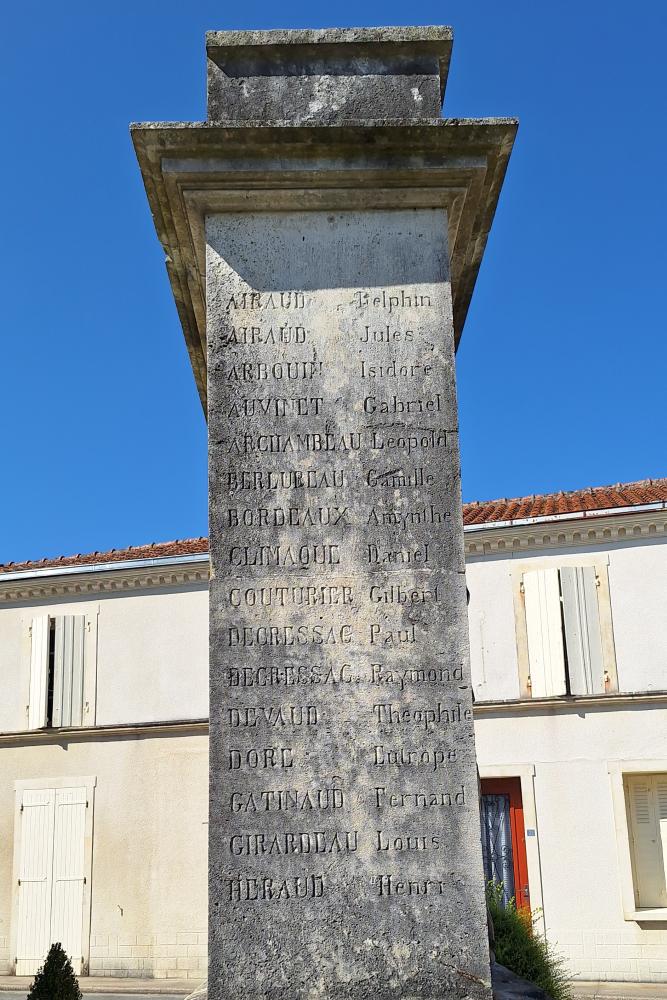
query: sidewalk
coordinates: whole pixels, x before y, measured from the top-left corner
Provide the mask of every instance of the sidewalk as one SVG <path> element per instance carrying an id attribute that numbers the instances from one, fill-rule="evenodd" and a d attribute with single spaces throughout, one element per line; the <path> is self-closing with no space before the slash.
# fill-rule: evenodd
<path id="1" fill-rule="evenodd" d="M 113 978 L 108 977 L 81 977 L 78 982 L 83 993 L 115 994 L 126 994 L 187 995 L 195 990 L 200 983 L 196 980 Z M 16 992 L 27 991 L 33 982 L 34 977 L 0 976 L 0 992 Z"/>
<path id="2" fill-rule="evenodd" d="M 667 1000 L 667 983 L 593 981 L 581 981 L 575 980 L 572 985 L 572 991 L 575 997 L 587 998 L 586 1000 L 637 1000 Z"/>
<path id="3" fill-rule="evenodd" d="M 83 993 L 116 994 L 188 995 L 200 984 L 194 980 L 135 979 L 125 978 L 95 977 L 82 977 L 79 982 Z M 573 996 L 588 1000 L 667 1000 L 667 983 L 591 981 L 573 981 L 572 988 Z M 32 983 L 33 977 L 2 976 L 0 980 L 0 992 L 16 992 L 27 991 Z"/>

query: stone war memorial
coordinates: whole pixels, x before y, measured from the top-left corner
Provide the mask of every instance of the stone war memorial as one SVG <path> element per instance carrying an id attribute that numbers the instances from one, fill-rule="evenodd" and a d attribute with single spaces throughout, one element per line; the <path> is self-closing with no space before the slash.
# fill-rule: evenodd
<path id="1" fill-rule="evenodd" d="M 210 493 L 210 688 L 209 997 L 213 1000 L 372 1000 L 491 997 L 469 665 L 454 359 L 516 132 L 514 119 L 449 120 L 440 116 L 453 38 L 449 27 L 230 32 L 208 33 L 208 121 L 134 125 L 132 135 L 208 424 Z"/>

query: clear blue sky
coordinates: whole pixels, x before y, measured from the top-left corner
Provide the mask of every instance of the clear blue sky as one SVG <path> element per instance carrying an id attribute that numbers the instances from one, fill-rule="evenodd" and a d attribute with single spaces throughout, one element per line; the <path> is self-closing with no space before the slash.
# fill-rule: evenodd
<path id="1" fill-rule="evenodd" d="M 0 63 L 4 154 L 0 159 L 3 199 L 0 237 L 2 434 L 0 473 L 0 561 L 67 554 L 207 533 L 205 425 L 128 132 L 131 120 L 195 120 L 205 118 L 204 31 L 208 29 L 451 23 L 456 37 L 444 113 L 456 117 L 517 115 L 522 123 L 458 355 L 464 498 L 490 499 L 665 475 L 667 334 L 664 309 L 667 132 L 665 128 L 667 3 L 661 2 L 486 0 L 339 2 L 330 6 L 301 2 L 182 2 L 46 3 L 9 4 L 3 12 Z"/>

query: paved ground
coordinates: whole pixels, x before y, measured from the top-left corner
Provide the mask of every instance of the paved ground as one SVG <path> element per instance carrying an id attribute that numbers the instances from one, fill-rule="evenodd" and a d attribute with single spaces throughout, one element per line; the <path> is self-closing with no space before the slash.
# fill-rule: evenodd
<path id="1" fill-rule="evenodd" d="M 106 977 L 83 977 L 80 981 L 81 990 L 85 997 L 97 995 L 98 1000 L 126 1000 L 130 995 L 136 1000 L 165 1000 L 169 996 L 174 1000 L 183 1000 L 200 984 L 193 980 L 140 980 L 128 978 L 121 979 Z M 0 1000 L 24 1000 L 34 977 L 0 976 Z"/>
<path id="2" fill-rule="evenodd" d="M 98 999 L 103 997 L 107 1000 L 128 1000 L 128 996 L 132 996 L 134 1000 L 155 1000 L 160 997 L 164 998 L 166 994 L 129 994 L 125 993 L 121 994 L 117 993 L 112 994 L 108 993 L 103 994 L 95 993 L 88 993 L 84 991 L 83 995 L 90 998 L 94 997 Z M 7 992 L 3 990 L 1 995 L 3 999 L 8 998 L 11 1000 L 26 1000 L 27 992 Z M 184 1000 L 185 994 L 171 994 L 172 1000 Z"/>
<path id="3" fill-rule="evenodd" d="M 174 980 L 141 980 L 125 978 L 121 979 L 105 977 L 83 977 L 79 982 L 84 997 L 95 997 L 99 1000 L 152 1000 L 182 1000 L 200 984 L 196 981 Z M 32 981 L 33 977 L 20 977 L 0 976 L 0 1000 L 25 1000 Z"/>
<path id="4" fill-rule="evenodd" d="M 667 1000 L 667 983 L 607 982 L 575 982 L 573 984 L 573 992 L 576 997 L 586 998 L 586 1000 Z"/>
<path id="5" fill-rule="evenodd" d="M 177 984 L 151 983 L 149 987 L 132 980 L 125 980 L 121 985 L 118 980 L 112 983 L 96 980 L 92 991 L 87 990 L 85 980 L 82 983 L 84 997 L 99 1000 L 150 1000 L 166 1000 L 167 995 L 173 1000 L 184 1000 L 187 992 L 171 992 L 178 988 Z M 667 1000 L 667 984 L 604 982 L 574 982 L 573 987 L 574 996 L 583 1000 Z M 0 977 L 0 1000 L 26 1000 L 28 989 L 17 990 L 10 988 L 16 984 L 15 978 L 12 983 L 9 977 Z M 106 992 L 114 988 L 124 990 L 123 992 Z M 143 992 L 134 992 L 142 988 L 149 991 Z M 194 989 L 197 984 L 193 984 L 188 990 Z"/>

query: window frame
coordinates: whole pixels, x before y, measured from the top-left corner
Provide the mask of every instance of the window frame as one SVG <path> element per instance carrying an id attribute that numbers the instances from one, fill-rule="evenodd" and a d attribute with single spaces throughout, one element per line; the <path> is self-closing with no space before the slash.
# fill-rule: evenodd
<path id="1" fill-rule="evenodd" d="M 27 610 L 21 620 L 21 626 L 24 639 L 23 648 L 25 708 L 24 724 L 19 726 L 19 731 L 36 732 L 75 728 L 87 728 L 96 726 L 97 706 L 97 677 L 99 605 L 85 605 L 68 604 L 64 605 L 33 606 Z M 46 708 L 42 726 L 30 726 L 29 709 L 31 690 L 32 658 L 32 627 L 34 618 L 51 618 L 84 615 L 83 683 L 83 698 L 82 721 L 80 726 L 46 726 Z M 46 685 L 48 689 L 49 675 L 49 664 L 47 663 Z"/>
<path id="2" fill-rule="evenodd" d="M 667 906 L 643 908 L 637 907 L 630 825 L 631 821 L 627 801 L 627 786 L 625 778 L 641 775 L 667 774 L 667 758 L 656 759 L 608 762 L 608 772 L 610 777 L 620 886 L 623 917 L 624 921 L 647 922 L 667 922 Z"/>
<path id="3" fill-rule="evenodd" d="M 608 571 L 610 555 L 579 554 L 527 559 L 512 566 L 511 579 L 515 620 L 516 643 L 520 693 L 521 700 L 533 700 L 530 682 L 530 665 L 528 649 L 528 637 L 525 601 L 522 584 L 524 574 L 537 570 L 572 568 L 594 568 L 598 579 L 598 615 L 602 649 L 603 669 L 610 679 L 604 694 L 576 695 L 555 695 L 554 699 L 577 697 L 603 698 L 619 691 Z"/>

